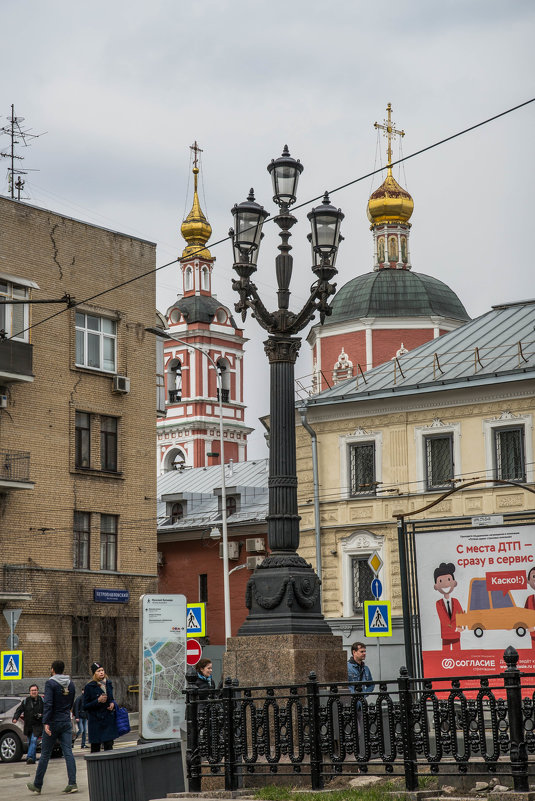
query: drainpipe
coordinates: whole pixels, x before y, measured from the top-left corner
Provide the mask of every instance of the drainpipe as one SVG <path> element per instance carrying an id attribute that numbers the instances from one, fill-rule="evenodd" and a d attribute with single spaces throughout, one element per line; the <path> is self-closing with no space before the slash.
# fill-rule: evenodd
<path id="1" fill-rule="evenodd" d="M 319 477 L 317 447 L 317 436 L 315 431 L 309 424 L 307 420 L 307 407 L 305 402 L 298 406 L 302 425 L 309 434 L 311 439 L 313 474 L 314 507 L 315 525 L 316 561 L 316 571 L 319 578 L 322 579 L 321 533 L 319 495 Z M 320 584 L 320 604 L 322 601 L 322 584 Z"/>

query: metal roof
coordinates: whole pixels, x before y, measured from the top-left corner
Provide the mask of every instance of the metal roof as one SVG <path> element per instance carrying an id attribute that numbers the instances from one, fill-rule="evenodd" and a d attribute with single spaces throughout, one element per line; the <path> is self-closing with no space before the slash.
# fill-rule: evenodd
<path id="1" fill-rule="evenodd" d="M 163 532 L 193 528 L 218 522 L 221 516 L 218 507 L 218 496 L 213 492 L 221 489 L 221 465 L 209 467 L 170 471 L 159 477 L 157 485 L 158 501 L 158 532 Z M 265 520 L 268 509 L 268 459 L 259 459 L 253 461 L 232 463 L 225 465 L 225 483 L 229 494 L 240 494 L 240 509 L 228 518 L 229 525 Z M 167 514 L 166 496 L 182 495 L 186 505 L 186 515 L 172 524 Z"/>
<path id="2" fill-rule="evenodd" d="M 454 330 L 422 345 L 405 354 L 345 381 L 310 398 L 306 402 L 309 407 L 317 405 L 412 393 L 458 388 L 462 386 L 517 380 L 535 377 L 535 300 L 496 306 L 478 318 Z"/>

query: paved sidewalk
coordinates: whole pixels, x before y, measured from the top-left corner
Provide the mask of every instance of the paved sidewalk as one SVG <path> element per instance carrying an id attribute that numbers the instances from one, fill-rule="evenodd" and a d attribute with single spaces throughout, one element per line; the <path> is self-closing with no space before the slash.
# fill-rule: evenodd
<path id="1" fill-rule="evenodd" d="M 67 783 L 67 773 L 64 758 L 56 758 L 50 760 L 45 776 L 42 791 L 40 795 L 30 792 L 25 785 L 34 780 L 36 765 L 26 765 L 25 761 L 10 763 L 0 763 L 0 796 L 3 801 L 26 801 L 26 799 L 46 799 L 46 801 L 61 801 L 71 797 L 62 793 Z M 78 793 L 72 796 L 79 801 L 89 801 L 86 762 L 83 755 L 90 753 L 89 749 L 83 750 L 76 741 L 73 751 L 76 760 Z M 137 744 L 138 731 L 134 730 L 115 741 L 115 749 Z M 110 799 L 110 801 L 120 801 L 120 799 Z"/>

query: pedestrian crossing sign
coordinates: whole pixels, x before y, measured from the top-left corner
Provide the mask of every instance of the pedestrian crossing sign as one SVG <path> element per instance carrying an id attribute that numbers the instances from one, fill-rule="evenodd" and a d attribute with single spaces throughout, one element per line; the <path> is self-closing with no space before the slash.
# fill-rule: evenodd
<path id="1" fill-rule="evenodd" d="M 23 679 L 23 653 L 21 650 L 4 651 L 0 652 L 0 680 L 8 680 Z"/>
<path id="2" fill-rule="evenodd" d="M 364 609 L 365 633 L 367 637 L 392 636 L 391 601 L 374 601 L 364 601 Z"/>
<path id="3" fill-rule="evenodd" d="M 203 601 L 198 603 L 187 603 L 186 614 L 186 625 L 187 637 L 206 637 L 206 605 Z"/>

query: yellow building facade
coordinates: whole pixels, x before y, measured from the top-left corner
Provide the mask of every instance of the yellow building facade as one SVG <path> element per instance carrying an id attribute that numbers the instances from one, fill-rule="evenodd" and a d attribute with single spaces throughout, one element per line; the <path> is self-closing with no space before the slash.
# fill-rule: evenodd
<path id="1" fill-rule="evenodd" d="M 317 566 L 317 532 L 314 504 L 315 490 L 319 500 L 323 612 L 337 633 L 343 633 L 345 644 L 364 638 L 363 601 L 371 598 L 369 556 L 377 551 L 384 563 L 379 575 L 383 585 L 383 598 L 392 601 L 394 636 L 382 645 L 395 645 L 388 661 L 393 676 L 404 662 L 403 652 L 401 583 L 396 514 L 413 519 L 464 518 L 469 524 L 472 517 L 483 515 L 503 515 L 535 509 L 535 496 L 515 484 L 534 484 L 535 349 L 535 304 L 531 302 L 500 306 L 468 324 L 395 359 L 308 399 L 304 418 L 317 436 L 318 484 L 314 487 L 310 431 L 298 426 L 298 462 L 301 527 L 300 554 Z M 483 478 L 484 482 L 459 490 L 424 513 L 415 513 L 458 485 Z M 514 486 L 494 483 L 493 479 L 511 480 Z M 372 668 L 378 660 L 371 652 Z"/>

